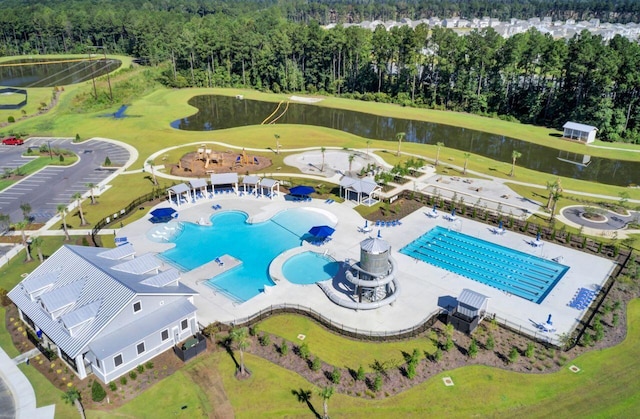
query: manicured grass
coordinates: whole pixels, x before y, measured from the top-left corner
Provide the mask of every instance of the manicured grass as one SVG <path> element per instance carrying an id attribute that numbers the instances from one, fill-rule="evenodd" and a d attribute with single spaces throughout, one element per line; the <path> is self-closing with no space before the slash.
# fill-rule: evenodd
<path id="1" fill-rule="evenodd" d="M 377 359 L 380 363 L 399 364 L 404 363 L 403 352 L 411 354 L 414 349 L 418 348 L 423 358 L 425 353 L 435 353 L 435 347 L 432 340 L 424 337 L 406 341 L 393 341 L 381 343 L 370 343 L 362 341 L 351 340 L 328 331 L 313 321 L 303 316 L 289 315 L 279 315 L 270 317 L 258 325 L 258 330 L 275 334 L 297 344 L 307 343 L 312 354 L 333 365 L 350 368 L 357 370 L 361 364 L 367 371 L 373 371 L 370 367 Z M 296 337 L 303 333 L 306 337 L 302 342 Z"/>
<path id="2" fill-rule="evenodd" d="M 161 381 L 130 402 L 119 408 L 112 411 L 99 411 L 93 410 L 87 411 L 87 418 L 103 418 L 118 417 L 141 418 L 159 418 L 172 417 L 189 419 L 194 418 L 206 418 L 214 407 L 210 404 L 206 395 L 207 389 L 200 387 L 193 382 L 186 371 L 182 370 Z M 194 364 L 190 364 L 186 369 L 194 368 Z"/>
<path id="3" fill-rule="evenodd" d="M 79 416 L 76 407 L 65 403 L 62 399 L 63 392 L 57 388 L 46 378 L 32 366 L 21 364 L 18 367 L 25 375 L 33 387 L 36 395 L 36 405 L 39 407 L 55 404 L 55 418 L 65 419 Z"/>
<path id="4" fill-rule="evenodd" d="M 11 337 L 6 328 L 6 325 L 4 320 L 6 317 L 6 309 L 0 305 L 0 320 L 2 320 L 0 323 L 0 347 L 6 352 L 9 357 L 13 358 L 19 355 L 19 351 L 14 347 Z"/>

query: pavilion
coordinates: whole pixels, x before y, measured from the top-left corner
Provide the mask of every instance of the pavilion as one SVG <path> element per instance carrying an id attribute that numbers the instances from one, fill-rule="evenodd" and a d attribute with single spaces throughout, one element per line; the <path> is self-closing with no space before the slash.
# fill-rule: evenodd
<path id="1" fill-rule="evenodd" d="M 260 193 L 267 196 L 272 199 L 274 195 L 279 195 L 280 193 L 279 187 L 280 183 L 278 180 L 267 178 L 263 178 L 260 182 Z"/>
<path id="2" fill-rule="evenodd" d="M 355 201 L 358 204 L 364 204 L 368 206 L 372 206 L 380 200 L 375 198 L 381 194 L 381 188 L 372 177 L 356 178 L 345 176 L 340 181 L 340 196 L 347 200 Z"/>
<path id="3" fill-rule="evenodd" d="M 246 194 L 252 194 L 259 195 L 258 188 L 260 182 L 260 177 L 252 175 L 248 175 L 243 178 L 242 184 L 243 188 L 243 192 Z"/>
<path id="4" fill-rule="evenodd" d="M 225 190 L 228 194 L 232 192 L 236 194 L 238 193 L 238 174 L 234 172 L 229 173 L 211 174 L 211 181 L 212 193 L 223 193 Z M 216 192 L 216 186 L 219 187 L 218 192 Z"/>
<path id="5" fill-rule="evenodd" d="M 190 201 L 191 197 L 190 193 L 191 189 L 186 183 L 180 183 L 182 184 L 175 185 L 167 189 L 168 197 L 168 201 L 172 203 L 172 194 L 175 195 L 176 203 L 179 207 L 181 203 L 186 203 Z"/>
<path id="6" fill-rule="evenodd" d="M 563 137 L 569 139 L 576 140 L 587 143 L 591 143 L 595 141 L 595 136 L 597 131 L 596 127 L 588 125 L 572 122 L 567 122 L 563 127 L 564 131 L 563 133 Z"/>
<path id="7" fill-rule="evenodd" d="M 193 179 L 189 181 L 190 184 L 191 194 L 194 200 L 198 198 L 205 198 L 207 194 L 207 190 L 208 184 L 205 179 Z"/>

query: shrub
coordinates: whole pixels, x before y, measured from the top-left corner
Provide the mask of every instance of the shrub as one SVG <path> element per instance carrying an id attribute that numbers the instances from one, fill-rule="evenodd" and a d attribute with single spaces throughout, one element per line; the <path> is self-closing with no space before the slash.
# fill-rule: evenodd
<path id="1" fill-rule="evenodd" d="M 267 346 L 271 343 L 270 336 L 269 334 L 264 333 L 260 336 L 259 340 L 259 344 L 266 347 Z"/>
<path id="2" fill-rule="evenodd" d="M 112 381 L 108 384 L 111 391 L 115 391 L 117 390 L 117 386 L 115 382 Z"/>
<path id="3" fill-rule="evenodd" d="M 493 335 L 490 334 L 488 337 L 485 345 L 488 350 L 493 350 L 495 346 L 495 340 L 493 336 Z"/>
<path id="4" fill-rule="evenodd" d="M 331 374 L 331 381 L 336 385 L 340 383 L 341 376 L 341 372 L 339 368 L 335 367 L 334 368 Z"/>
<path id="5" fill-rule="evenodd" d="M 321 367 L 321 360 L 317 357 L 315 357 L 311 365 L 311 370 L 314 371 L 319 371 Z"/>
<path id="6" fill-rule="evenodd" d="M 110 158 L 107 156 L 105 159 L 105 160 L 103 165 L 109 167 L 107 166 L 111 166 L 112 163 L 111 162 Z"/>
<path id="7" fill-rule="evenodd" d="M 135 370 L 133 370 L 129 372 L 129 377 L 133 380 L 135 380 L 137 378 L 137 374 Z"/>
<path id="8" fill-rule="evenodd" d="M 7 294 L 8 294 L 8 291 L 5 289 L 0 287 L 0 305 L 2 305 L 4 307 L 9 306 L 11 303 L 11 301 Z"/>
<path id="9" fill-rule="evenodd" d="M 28 146 L 27 151 L 26 153 L 28 154 L 32 154 L 33 152 L 33 151 L 30 146 L 29 148 Z"/>
<path id="10" fill-rule="evenodd" d="M 442 350 L 439 348 L 437 348 L 433 356 L 433 358 L 435 362 L 439 362 L 442 358 L 443 354 Z"/>
<path id="11" fill-rule="evenodd" d="M 138 368 L 136 368 L 138 373 L 143 373 L 144 371 L 144 365 L 141 364 L 136 367 Z"/>
<path id="12" fill-rule="evenodd" d="M 380 390 L 382 387 L 382 377 L 380 373 L 376 374 L 373 384 L 373 389 L 376 391 L 380 391 Z"/>
<path id="13" fill-rule="evenodd" d="M 154 368 L 154 363 L 151 361 L 149 361 L 145 363 L 145 368 L 149 370 Z"/>
<path id="14" fill-rule="evenodd" d="M 127 384 L 127 378 L 124 376 L 123 375 L 120 379 L 121 386 L 122 384 L 123 386 Z"/>
<path id="15" fill-rule="evenodd" d="M 472 339 L 471 343 L 468 350 L 469 356 L 472 358 L 476 358 L 478 354 L 478 347 L 477 343 L 475 339 Z"/>
<path id="16" fill-rule="evenodd" d="M 535 348 L 533 343 L 531 342 L 529 342 L 525 351 L 525 355 L 527 358 L 531 358 L 533 357 Z"/>
<path id="17" fill-rule="evenodd" d="M 283 356 L 287 355 L 289 348 L 287 343 L 284 339 L 280 347 L 280 355 Z"/>
<path id="18" fill-rule="evenodd" d="M 306 360 L 307 359 L 309 358 L 310 352 L 309 348 L 307 343 L 303 343 L 300 347 L 299 349 L 299 353 L 302 358 Z"/>
<path id="19" fill-rule="evenodd" d="M 412 379 L 416 376 L 416 367 L 415 363 L 411 362 L 407 365 L 407 378 Z"/>
<path id="20" fill-rule="evenodd" d="M 64 155 L 62 154 L 59 155 L 59 160 L 60 162 L 64 162 L 65 158 L 64 160 Z"/>
<path id="21" fill-rule="evenodd" d="M 249 335 L 252 336 L 252 337 L 257 335 L 258 333 L 257 326 L 255 325 L 250 327 L 249 326 L 248 332 L 249 330 Z"/>
<path id="22" fill-rule="evenodd" d="M 75 137 L 75 142 L 80 142 L 81 139 L 79 134 L 77 133 Z"/>
<path id="23" fill-rule="evenodd" d="M 508 358 L 510 363 L 514 363 L 518 360 L 519 354 L 519 353 L 517 349 L 518 348 L 512 347 L 511 351 L 509 353 Z"/>
<path id="24" fill-rule="evenodd" d="M 357 371 L 356 376 L 356 380 L 359 381 L 363 381 L 365 378 L 365 373 L 364 369 L 362 365 L 360 365 Z"/>
<path id="25" fill-rule="evenodd" d="M 449 351 L 454 347 L 454 343 L 451 337 L 448 337 L 445 342 L 444 346 L 444 350 L 448 352 Z"/>
<path id="26" fill-rule="evenodd" d="M 13 123 L 15 122 L 15 118 L 13 116 L 9 116 L 7 120 L 8 120 L 8 123 Z"/>
<path id="27" fill-rule="evenodd" d="M 96 402 L 101 402 L 106 396 L 106 392 L 99 382 L 96 380 L 94 380 L 91 387 L 91 396 L 93 401 Z"/>

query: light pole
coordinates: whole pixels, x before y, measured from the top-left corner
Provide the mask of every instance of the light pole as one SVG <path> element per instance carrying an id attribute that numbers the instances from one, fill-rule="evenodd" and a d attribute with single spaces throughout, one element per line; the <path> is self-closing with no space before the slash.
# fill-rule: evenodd
<path id="1" fill-rule="evenodd" d="M 49 140 L 47 140 L 49 153 L 50 154 L 50 158 L 51 160 L 53 159 L 52 154 L 51 145 L 51 141 Z"/>

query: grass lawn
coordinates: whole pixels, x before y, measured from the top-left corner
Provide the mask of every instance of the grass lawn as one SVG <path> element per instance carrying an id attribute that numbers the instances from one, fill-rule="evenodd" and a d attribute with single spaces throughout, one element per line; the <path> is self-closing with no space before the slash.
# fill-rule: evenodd
<path id="1" fill-rule="evenodd" d="M 378 400 L 369 400 L 336 393 L 329 402 L 329 413 L 338 417 L 370 418 L 375 417 L 425 417 L 425 415 L 462 417 L 477 416 L 540 417 L 631 417 L 640 407 L 640 393 L 636 376 L 640 371 L 640 360 L 636 355 L 636 348 L 640 339 L 640 300 L 633 300 L 628 307 L 628 335 L 623 343 L 615 347 L 585 354 L 566 364 L 581 367 L 580 373 L 571 373 L 566 366 L 559 372 L 548 374 L 525 374 L 479 366 L 466 367 L 443 373 L 396 396 Z M 254 375 L 248 380 L 238 381 L 233 376 L 235 366 L 228 355 L 221 350 L 186 367 L 180 372 L 157 384 L 134 401 L 108 414 L 92 415 L 88 417 L 164 417 L 169 412 L 175 413 L 180 403 L 188 404 L 191 417 L 204 417 L 205 411 L 203 393 L 207 393 L 214 378 L 222 380 L 225 392 L 237 418 L 270 417 L 301 417 L 311 415 L 306 404 L 298 402 L 292 390 L 312 390 L 311 405 L 322 414 L 322 400 L 315 394 L 316 388 L 296 374 L 247 353 L 244 360 Z M 445 387 L 441 380 L 443 376 L 450 376 L 456 384 L 452 387 Z M 195 371 L 199 372 L 200 378 L 192 382 L 183 375 Z M 179 402 L 170 395 L 174 392 L 186 394 Z M 343 348 L 352 344 L 349 340 L 342 339 Z M 312 350 L 323 351 L 315 345 L 310 345 Z M 334 346 L 336 342 L 330 341 L 324 346 Z M 312 329 L 307 336 L 315 336 Z"/>
<path id="2" fill-rule="evenodd" d="M 382 363 L 388 362 L 402 364 L 404 360 L 402 352 L 410 354 L 415 348 L 419 349 L 421 354 L 435 352 L 435 347 L 432 340 L 427 338 L 420 338 L 407 341 L 393 341 L 382 343 L 371 343 L 349 339 L 330 332 L 305 316 L 287 315 L 272 316 L 262 322 L 258 326 L 258 330 L 268 332 L 282 337 L 297 344 L 304 343 L 297 338 L 298 334 L 303 334 L 307 337 L 303 341 L 307 343 L 312 354 L 333 365 L 350 368 L 357 370 L 361 364 L 367 372 L 374 370 L 369 367 L 376 360 Z"/>
<path id="3" fill-rule="evenodd" d="M 25 364 L 20 364 L 18 367 L 25 375 L 33 387 L 36 395 L 36 405 L 39 407 L 55 404 L 55 417 L 62 419 L 73 418 L 78 417 L 78 412 L 74 406 L 65 403 L 62 399 L 63 392 L 50 383 L 44 376 L 33 367 Z"/>

